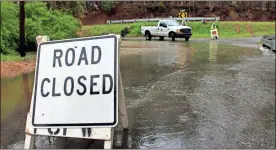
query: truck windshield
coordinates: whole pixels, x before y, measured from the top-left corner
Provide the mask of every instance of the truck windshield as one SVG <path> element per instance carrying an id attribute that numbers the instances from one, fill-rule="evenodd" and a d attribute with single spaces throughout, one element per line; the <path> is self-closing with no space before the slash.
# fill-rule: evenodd
<path id="1" fill-rule="evenodd" d="M 166 21 L 166 22 L 168 26 L 179 26 L 180 25 L 177 21 L 173 20 L 168 20 L 170 21 Z"/>

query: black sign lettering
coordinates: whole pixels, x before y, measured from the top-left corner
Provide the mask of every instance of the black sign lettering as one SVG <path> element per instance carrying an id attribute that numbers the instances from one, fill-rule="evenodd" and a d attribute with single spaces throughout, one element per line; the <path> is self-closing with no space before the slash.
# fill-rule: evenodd
<path id="1" fill-rule="evenodd" d="M 99 75 L 91 75 L 90 78 L 90 95 L 100 94 L 99 93 L 99 91 L 95 91 L 94 92 L 93 87 L 97 85 L 97 84 L 98 83 L 94 82 L 94 78 L 99 78 Z"/>
<path id="2" fill-rule="evenodd" d="M 91 128 L 82 128 L 82 131 L 83 137 L 86 137 L 86 130 L 89 138 L 91 135 Z"/>
<path id="3" fill-rule="evenodd" d="M 44 92 L 44 84 L 47 80 L 48 83 L 50 83 L 50 79 L 46 78 L 45 77 L 42 81 L 41 86 L 41 93 L 42 97 L 47 97 L 50 93 L 51 92 L 46 92 L 46 95 Z"/>
<path id="4" fill-rule="evenodd" d="M 57 129 L 54 133 L 51 128 L 48 128 L 48 133 L 51 135 L 57 135 L 60 131 L 60 129 L 58 127 Z"/>
<path id="5" fill-rule="evenodd" d="M 53 78 L 53 84 L 52 93 L 52 97 L 61 96 L 61 93 L 56 93 L 55 88 L 56 82 L 56 78 Z"/>
<path id="6" fill-rule="evenodd" d="M 67 130 L 67 128 L 63 128 L 63 136 L 66 136 Z"/>
<path id="7" fill-rule="evenodd" d="M 53 67 L 56 67 L 56 61 L 58 61 L 59 65 L 59 67 L 62 67 L 61 60 L 61 56 L 62 58 L 63 53 L 61 49 L 56 49 L 55 51 L 54 49 L 53 63 Z M 56 54 L 59 53 L 59 55 Z"/>
<path id="8" fill-rule="evenodd" d="M 48 78 L 44 78 L 41 82 L 40 92 L 42 96 L 43 97 L 47 97 L 50 95 L 53 97 L 57 97 L 63 95 L 67 96 L 71 96 L 74 92 L 80 96 L 85 95 L 88 90 L 90 89 L 90 95 L 105 94 L 109 94 L 112 92 L 114 85 L 114 81 L 113 77 L 109 74 L 105 74 L 101 75 L 90 75 L 90 79 L 89 77 L 87 80 L 87 77 L 83 75 L 75 79 L 73 77 L 69 76 L 64 79 L 63 84 L 63 90 L 61 91 L 57 91 L 56 84 L 57 86 L 57 79 L 53 77 L 52 81 Z M 50 87 L 48 92 L 45 87 L 45 86 L 48 82 L 52 86 L 52 90 L 50 92 Z M 75 88 L 76 84 L 80 85 L 80 88 Z M 102 89 L 99 88 L 100 85 Z"/>
<path id="9" fill-rule="evenodd" d="M 34 128 L 34 134 L 38 133 L 37 132 L 37 128 Z"/>
<path id="10" fill-rule="evenodd" d="M 98 64 L 100 62 L 101 58 L 101 48 L 98 46 L 92 46 L 92 51 L 91 64 Z M 95 50 L 99 51 L 98 52 L 98 57 L 96 61 L 94 57 L 95 57 Z"/>
<path id="11" fill-rule="evenodd" d="M 104 74 L 103 77 L 103 89 L 102 93 L 104 94 L 108 94 L 112 91 L 113 83 L 112 76 L 108 74 Z M 110 85 L 108 90 L 106 90 L 106 80 L 108 77 Z"/>
<path id="12" fill-rule="evenodd" d="M 80 79 L 86 80 L 86 77 L 84 76 L 80 76 L 78 79 L 78 84 L 82 86 L 83 88 L 83 92 L 80 92 L 79 88 L 77 91 L 77 94 L 80 95 L 80 96 L 85 94 L 87 90 L 87 89 L 84 83 L 80 81 L 82 80 Z"/>
<path id="13" fill-rule="evenodd" d="M 88 61 L 86 51 L 84 46 L 81 51 L 80 57 L 77 65 L 80 65 L 82 61 L 85 61 L 85 64 L 88 65 Z"/>
<path id="14" fill-rule="evenodd" d="M 64 82 L 64 94 L 67 96 L 71 96 L 73 92 L 74 88 L 74 79 L 71 77 L 67 77 Z M 67 87 L 68 83 L 67 85 L 68 81 L 69 79 L 71 83 L 71 88 L 69 92 L 68 93 L 67 88 L 68 86 Z"/>
<path id="15" fill-rule="evenodd" d="M 111 94 L 114 88 L 116 82 L 112 74 L 103 73 L 99 74 L 94 74 L 93 75 L 94 71 L 82 70 L 85 74 L 79 74 L 79 76 L 64 76 L 63 73 L 62 67 L 70 67 L 74 65 L 73 72 L 75 68 L 77 71 L 81 71 L 76 68 L 86 65 L 99 65 L 102 59 L 104 52 L 100 46 L 95 45 L 93 46 L 76 46 L 68 47 L 63 49 L 59 47 L 53 49 L 53 60 L 53 64 L 49 64 L 54 68 L 56 67 L 62 71 L 58 72 L 58 73 L 62 74 L 62 78 L 59 78 L 59 76 L 49 77 L 44 77 L 41 81 L 40 89 L 40 93 L 43 98 L 50 97 L 71 96 L 76 93 L 78 96 L 82 96 L 86 94 L 88 95 Z M 98 67 L 91 67 L 91 69 L 98 69 Z M 63 88 L 59 88 L 59 86 L 63 86 Z M 51 132 L 51 129 L 48 130 Z M 90 74 L 86 73 L 90 72 Z"/>
<path id="16" fill-rule="evenodd" d="M 69 48 L 66 52 L 65 57 L 65 64 L 68 66 L 72 66 L 74 64 L 75 58 L 75 50 L 73 48 Z M 71 62 L 69 62 L 69 58 L 68 54 L 69 56 L 69 52 L 73 53 L 72 54 L 72 57 L 70 57 L 71 58 Z"/>

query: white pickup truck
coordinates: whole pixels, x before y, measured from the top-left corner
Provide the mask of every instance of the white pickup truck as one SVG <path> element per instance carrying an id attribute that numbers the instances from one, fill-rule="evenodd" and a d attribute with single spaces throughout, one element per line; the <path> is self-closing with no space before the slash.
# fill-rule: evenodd
<path id="1" fill-rule="evenodd" d="M 175 38 L 185 38 L 185 42 L 186 40 L 187 42 L 192 35 L 192 28 L 187 26 L 183 26 L 175 20 L 160 20 L 157 25 L 158 26 L 142 26 L 141 29 L 141 33 L 145 36 L 147 40 L 151 40 L 152 37 L 158 37 L 162 40 L 165 38 L 163 37 L 168 37 L 172 39 L 172 41 L 175 41 Z"/>

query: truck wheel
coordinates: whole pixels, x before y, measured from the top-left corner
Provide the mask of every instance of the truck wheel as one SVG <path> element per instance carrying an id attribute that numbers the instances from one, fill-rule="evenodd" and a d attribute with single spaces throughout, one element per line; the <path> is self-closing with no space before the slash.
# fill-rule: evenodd
<path id="1" fill-rule="evenodd" d="M 150 41 L 152 37 L 149 31 L 148 30 L 145 34 L 146 40 L 149 40 Z"/>
<path id="2" fill-rule="evenodd" d="M 172 38 L 172 41 L 175 41 L 175 35 L 176 37 L 175 33 L 171 32 L 169 36 L 170 37 Z"/>
<path id="3" fill-rule="evenodd" d="M 187 37 L 186 36 L 185 41 L 189 41 L 189 37 Z"/>
<path id="4" fill-rule="evenodd" d="M 164 37 L 163 36 L 159 36 L 159 38 L 160 40 L 164 40 Z"/>

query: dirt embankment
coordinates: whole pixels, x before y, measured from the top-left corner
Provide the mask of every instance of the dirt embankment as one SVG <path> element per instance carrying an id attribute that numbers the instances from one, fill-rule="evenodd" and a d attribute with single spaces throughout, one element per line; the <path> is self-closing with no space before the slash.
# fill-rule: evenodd
<path id="1" fill-rule="evenodd" d="M 34 60 L 27 60 L 29 61 L 12 62 L 1 62 L 1 79 L 4 78 L 10 77 L 14 77 L 23 73 L 27 73 L 32 71 L 35 70 L 36 65 L 36 61 Z"/>
<path id="2" fill-rule="evenodd" d="M 258 9 L 247 7 L 249 8 L 243 8 L 235 7 L 231 5 L 214 5 L 210 6 L 205 4 L 193 6 L 192 3 L 183 2 L 183 4 L 180 2 L 176 2 L 168 4 L 164 3 L 166 4 L 161 7 L 154 7 L 150 5 L 144 5 L 143 2 L 138 2 L 131 4 L 120 2 L 115 7 L 111 14 L 109 14 L 102 10 L 91 10 L 89 14 L 85 15 L 81 22 L 85 25 L 105 24 L 107 20 L 114 20 L 127 19 L 142 18 L 163 17 L 167 17 L 172 16 L 176 17 L 180 10 L 185 9 L 188 13 L 189 17 L 207 17 L 218 16 L 221 20 L 226 21 L 275 21 L 276 17 L 275 16 L 275 9 L 266 10 L 264 9 Z"/>

